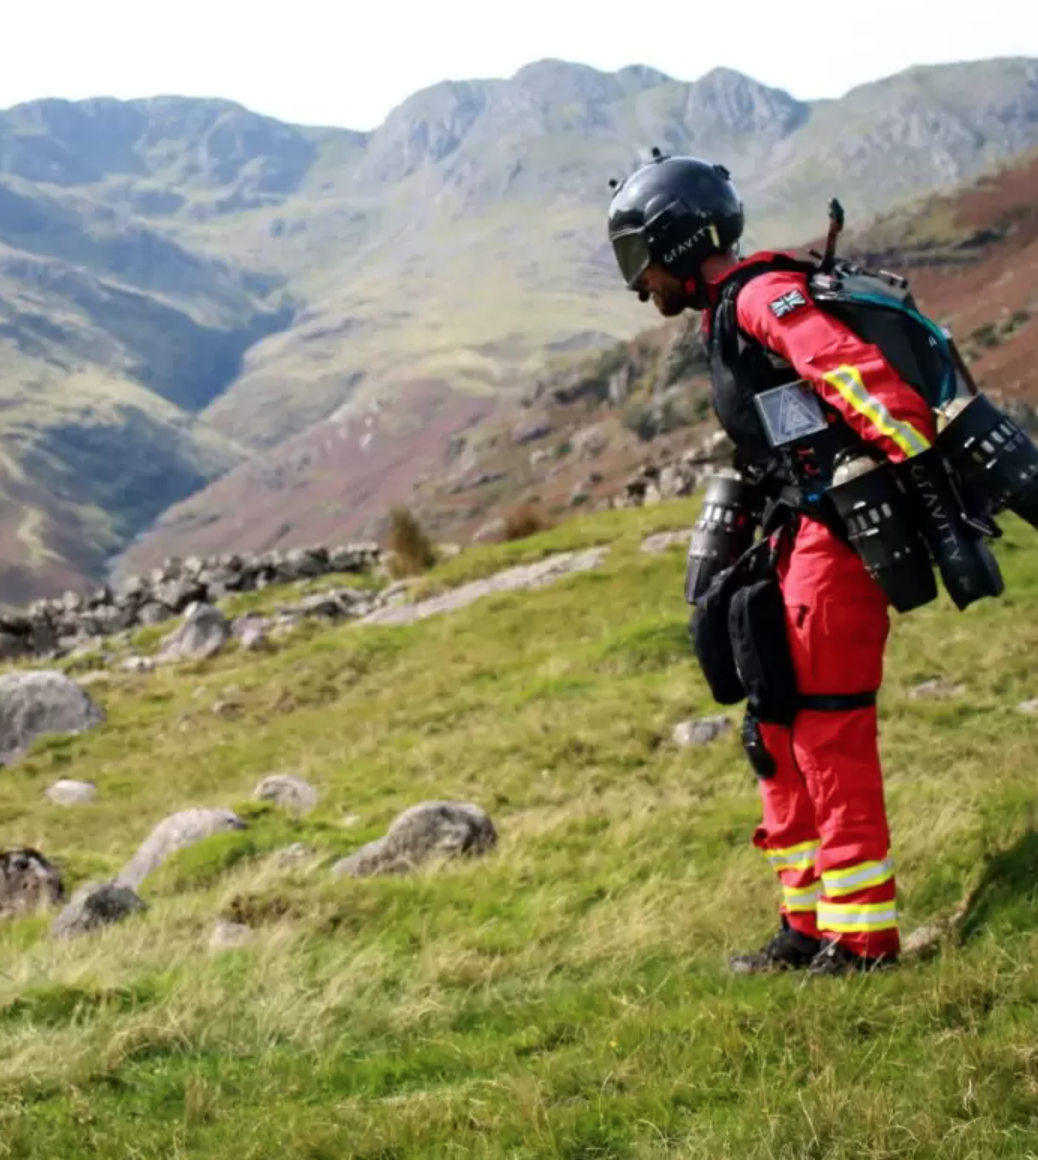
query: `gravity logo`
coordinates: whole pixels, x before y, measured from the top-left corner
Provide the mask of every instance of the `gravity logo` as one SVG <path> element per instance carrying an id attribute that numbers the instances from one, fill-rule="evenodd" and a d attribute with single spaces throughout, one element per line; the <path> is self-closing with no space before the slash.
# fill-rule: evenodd
<path id="1" fill-rule="evenodd" d="M 697 247 L 705 233 L 709 235 L 715 247 L 720 248 L 720 241 L 716 227 L 711 224 L 675 245 L 670 251 L 665 254 L 663 260 L 664 264 L 669 264 L 676 258 Z"/>

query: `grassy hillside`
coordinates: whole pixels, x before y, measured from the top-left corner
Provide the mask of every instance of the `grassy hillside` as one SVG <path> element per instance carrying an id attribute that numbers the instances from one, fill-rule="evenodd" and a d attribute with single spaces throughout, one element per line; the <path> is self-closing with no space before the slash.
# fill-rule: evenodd
<path id="1" fill-rule="evenodd" d="M 670 731 L 681 718 L 714 711 L 687 653 L 681 547 L 653 556 L 639 550 L 647 531 L 690 525 L 694 501 L 583 518 L 542 537 L 461 555 L 429 584 L 451 583 L 563 547 L 610 543 L 604 566 L 533 593 L 503 595 L 403 628 L 346 627 L 304 633 L 265 657 L 232 653 L 176 671 L 102 677 L 91 687 L 110 719 L 89 735 L 42 742 L 20 765 L 0 771 L 4 843 L 33 843 L 61 864 L 72 884 L 114 873 L 159 819 L 187 805 L 235 806 L 249 815 L 250 828 L 179 854 L 141 888 L 151 910 L 97 937 L 54 944 L 42 918 L 0 924 L 0 1158 L 153 1157 L 408 1160 L 439 1158 L 918 1158 L 1029 1157 L 1038 1150 L 1034 1023 L 1038 994 L 1034 775 L 1038 722 L 1015 708 L 1036 693 L 1032 660 L 1038 637 L 1038 537 L 1013 523 L 1000 549 L 1009 595 L 959 615 L 947 600 L 896 622 L 882 702 L 883 752 L 906 932 L 968 902 L 961 933 L 938 957 L 871 980 L 735 979 L 723 971 L 726 952 L 760 942 L 774 926 L 775 887 L 749 838 L 757 816 L 756 785 L 732 732 L 705 749 L 675 749 Z M 392 879 L 333 880 L 331 860 L 379 834 L 401 808 L 428 797 L 474 800 L 491 814 L 501 841 L 486 857 Z M 259 777 L 275 769 L 300 772 L 322 793 L 318 810 L 297 823 L 246 800 Z M 60 775 L 97 781 L 97 803 L 68 809 L 43 803 L 42 791 Z M 218 914 L 249 922 L 256 937 L 242 948 L 210 953 L 206 941 Z M 964 688 L 951 700 L 911 699 L 908 690 L 936 674 Z M 315 859 L 288 867 L 267 855 L 295 840 L 314 847 Z"/>

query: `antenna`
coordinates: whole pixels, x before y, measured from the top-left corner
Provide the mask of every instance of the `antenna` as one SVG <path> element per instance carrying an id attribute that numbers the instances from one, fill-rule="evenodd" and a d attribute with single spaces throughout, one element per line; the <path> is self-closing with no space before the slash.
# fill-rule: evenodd
<path id="1" fill-rule="evenodd" d="M 830 200 L 828 205 L 830 222 L 825 251 L 821 261 L 821 268 L 823 272 L 828 273 L 832 270 L 834 263 L 837 238 L 839 234 L 843 229 L 845 217 L 843 207 L 835 197 Z"/>

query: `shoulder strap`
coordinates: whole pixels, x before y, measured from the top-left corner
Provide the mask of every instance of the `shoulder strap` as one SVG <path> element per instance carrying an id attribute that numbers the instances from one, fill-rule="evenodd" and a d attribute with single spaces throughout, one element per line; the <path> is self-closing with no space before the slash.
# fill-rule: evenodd
<path id="1" fill-rule="evenodd" d="M 809 278 L 818 268 L 816 263 L 781 254 L 771 254 L 759 260 L 749 262 L 737 269 L 725 279 L 722 285 L 710 332 L 710 345 L 716 344 L 723 360 L 735 352 L 732 345 L 740 339 L 744 342 L 757 342 L 742 331 L 737 322 L 736 304 L 739 293 L 751 281 L 764 274 L 780 270 L 803 273 Z"/>

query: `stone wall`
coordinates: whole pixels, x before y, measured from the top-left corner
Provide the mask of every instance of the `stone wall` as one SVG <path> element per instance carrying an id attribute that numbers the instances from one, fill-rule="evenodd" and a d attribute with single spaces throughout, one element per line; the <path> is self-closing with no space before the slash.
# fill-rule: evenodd
<path id="1" fill-rule="evenodd" d="M 360 543 L 330 548 L 314 547 L 259 554 L 230 554 L 207 558 L 169 559 L 147 577 L 130 576 L 115 587 L 105 585 L 87 596 L 69 591 L 62 598 L 35 602 L 26 613 L 0 615 L 0 660 L 30 657 L 54 657 L 64 655 L 91 638 L 105 636 L 163 622 L 195 603 L 214 603 L 228 595 L 332 574 L 373 572 L 382 563 L 378 544 Z"/>

